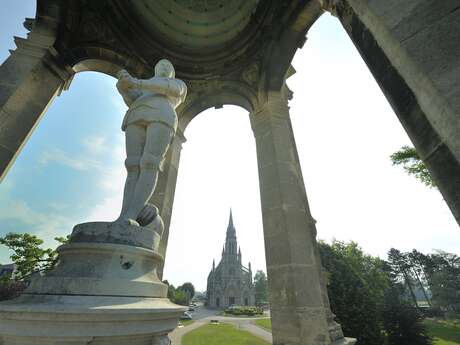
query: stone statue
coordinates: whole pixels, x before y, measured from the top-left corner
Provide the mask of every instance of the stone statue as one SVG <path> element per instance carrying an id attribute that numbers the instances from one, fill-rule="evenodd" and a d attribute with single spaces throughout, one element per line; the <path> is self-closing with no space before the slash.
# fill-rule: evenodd
<path id="1" fill-rule="evenodd" d="M 127 171 L 121 214 L 116 222 L 127 222 L 128 224 L 145 226 L 152 222 L 158 215 L 157 207 L 148 203 L 155 189 L 159 172 L 162 168 L 163 161 L 177 128 L 178 120 L 175 109 L 184 101 L 187 93 L 187 87 L 183 81 L 175 78 L 175 71 L 171 62 L 163 58 L 156 64 L 154 77 L 145 80 L 132 77 L 126 70 L 121 70 L 118 74 L 117 88 L 129 108 L 123 120 L 122 128 L 126 136 L 126 149 L 127 157 L 125 163 Z"/>

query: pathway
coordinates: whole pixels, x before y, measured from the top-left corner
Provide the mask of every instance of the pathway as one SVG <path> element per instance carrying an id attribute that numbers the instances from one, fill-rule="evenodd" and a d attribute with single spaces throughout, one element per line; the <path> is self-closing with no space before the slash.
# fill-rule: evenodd
<path id="1" fill-rule="evenodd" d="M 199 306 L 193 314 L 193 318 L 195 322 L 187 326 L 181 328 L 177 328 L 172 332 L 170 333 L 171 345 L 181 345 L 182 336 L 191 331 L 210 322 L 210 320 L 218 320 L 222 322 L 233 324 L 239 329 L 247 331 L 256 336 L 263 339 L 271 344 L 272 342 L 272 334 L 269 332 L 253 324 L 254 318 L 228 317 L 215 315 L 220 311 L 207 309 L 205 307 Z"/>

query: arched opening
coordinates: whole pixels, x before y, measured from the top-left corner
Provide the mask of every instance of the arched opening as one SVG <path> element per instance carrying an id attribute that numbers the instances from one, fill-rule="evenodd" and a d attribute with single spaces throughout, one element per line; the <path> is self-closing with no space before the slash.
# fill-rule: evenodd
<path id="1" fill-rule="evenodd" d="M 293 61 L 297 73 L 287 81 L 294 93 L 290 111 L 305 182 L 313 217 L 317 220 L 318 239 L 334 239 L 358 242 L 366 252 L 385 258 L 388 250 L 394 245 L 404 250 L 418 249 L 428 252 L 435 248 L 454 252 L 459 245 L 458 227 L 439 191 L 429 189 L 391 164 L 389 156 L 403 145 L 412 145 L 408 137 L 374 78 L 338 20 L 329 14 L 323 14 L 308 32 L 308 40 L 303 49 L 298 51 Z"/>
<path id="2" fill-rule="evenodd" d="M 254 137 L 250 127 L 248 111 L 236 106 L 227 105 L 220 109 L 207 109 L 191 120 L 184 133 L 187 141 L 183 144 L 175 194 L 174 205 L 169 234 L 168 247 L 166 254 L 164 278 L 176 285 L 190 280 L 200 292 L 206 290 L 206 278 L 212 267 L 212 261 L 216 258 L 216 266 L 220 263 L 229 217 L 229 209 L 232 208 L 233 218 L 238 243 L 241 247 L 243 267 L 247 267 L 250 260 L 254 271 L 258 269 L 265 270 L 265 259 L 260 206 L 258 176 Z M 233 295 L 220 300 L 220 304 L 228 302 L 228 297 L 238 297 Z M 237 247 L 232 251 L 237 254 Z M 239 300 L 243 302 L 242 296 Z"/>
<path id="3" fill-rule="evenodd" d="M 0 216 L 2 227 L 1 235 L 11 232 L 26 232 L 34 234 L 45 240 L 44 247 L 56 247 L 55 237 L 68 235 L 76 224 L 90 220 L 112 220 L 116 218 L 120 209 L 125 172 L 124 165 L 124 135 L 120 128 L 121 122 L 126 109 L 115 89 L 115 79 L 101 73 L 87 72 L 76 75 L 69 90 L 56 99 L 33 132 L 1 186 L 0 197 L 0 205 L 3 211 Z M 2 251 L 0 261 L 9 262 L 9 253 Z"/>

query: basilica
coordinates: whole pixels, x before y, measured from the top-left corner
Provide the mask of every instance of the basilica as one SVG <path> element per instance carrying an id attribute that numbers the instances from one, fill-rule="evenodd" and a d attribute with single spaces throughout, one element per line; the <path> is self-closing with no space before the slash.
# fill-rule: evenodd
<path id="1" fill-rule="evenodd" d="M 222 257 L 220 263 L 216 266 L 214 260 L 211 272 L 209 273 L 207 281 L 207 303 L 209 307 L 218 308 L 225 308 L 233 305 L 248 306 L 255 304 L 255 292 L 252 277 L 251 263 L 249 263 L 247 268 L 242 265 L 242 256 L 240 248 L 237 245 L 236 231 L 233 222 L 232 213 L 230 210 L 229 223 L 227 228 L 225 244 L 222 253 Z"/>

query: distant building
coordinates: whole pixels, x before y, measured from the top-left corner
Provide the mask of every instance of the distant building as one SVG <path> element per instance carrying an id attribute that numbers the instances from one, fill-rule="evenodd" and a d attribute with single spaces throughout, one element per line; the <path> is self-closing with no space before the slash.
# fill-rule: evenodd
<path id="1" fill-rule="evenodd" d="M 242 265 L 242 256 L 241 251 L 237 245 L 236 231 L 233 223 L 232 212 L 230 211 L 229 223 L 227 228 L 225 245 L 222 252 L 222 257 L 220 262 L 216 268 L 214 260 L 211 272 L 209 273 L 207 283 L 207 303 L 209 307 L 220 308 L 225 308 L 232 305 L 255 305 L 255 291 L 252 278 L 251 263 L 247 268 Z"/>

